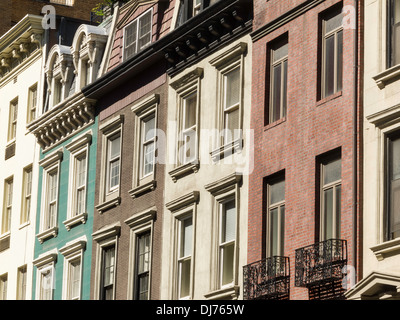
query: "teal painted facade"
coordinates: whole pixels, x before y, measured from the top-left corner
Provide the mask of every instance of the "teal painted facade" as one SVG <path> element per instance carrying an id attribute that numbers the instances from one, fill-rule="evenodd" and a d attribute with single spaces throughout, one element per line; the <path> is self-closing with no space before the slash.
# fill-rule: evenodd
<path id="1" fill-rule="evenodd" d="M 60 163 L 59 174 L 58 210 L 57 221 L 58 232 L 57 236 L 47 239 L 41 244 L 36 236 L 35 240 L 34 259 L 47 252 L 57 249 L 57 260 L 54 265 L 54 277 L 53 300 L 59 300 L 63 299 L 63 292 L 64 256 L 58 251 L 68 243 L 81 237 L 86 236 L 87 240 L 81 263 L 82 272 L 81 285 L 81 300 L 90 300 L 90 294 L 91 265 L 92 253 L 92 241 L 93 223 L 95 192 L 96 164 L 97 132 L 98 123 L 96 117 L 94 123 L 76 134 L 70 136 L 67 140 L 51 149 L 41 153 L 40 158 L 42 159 L 53 152 L 63 147 L 63 156 Z M 67 215 L 69 196 L 70 164 L 70 152 L 64 147 L 75 139 L 91 131 L 92 139 L 88 146 L 87 177 L 87 192 L 86 205 L 87 219 L 85 224 L 81 223 L 73 226 L 69 232 L 63 222 L 67 219 Z M 40 224 L 43 218 L 41 215 L 44 169 L 40 166 L 39 173 L 39 186 L 38 195 L 36 234 L 40 233 Z M 37 268 L 34 267 L 32 296 L 33 300 L 37 300 L 38 279 Z"/>

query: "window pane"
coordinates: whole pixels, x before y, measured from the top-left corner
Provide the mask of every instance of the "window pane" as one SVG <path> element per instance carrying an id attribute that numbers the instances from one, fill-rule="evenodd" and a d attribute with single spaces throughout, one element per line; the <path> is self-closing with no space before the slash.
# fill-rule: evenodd
<path id="1" fill-rule="evenodd" d="M 332 238 L 333 236 L 333 232 L 332 234 L 333 228 L 333 188 L 324 191 L 324 230 L 325 236 L 323 240 L 327 240 Z"/>
<path id="2" fill-rule="evenodd" d="M 390 193 L 391 201 L 391 218 L 390 220 L 391 228 L 390 232 L 392 233 L 392 238 L 395 238 L 400 236 L 400 179 L 396 180 L 391 182 L 391 195 Z"/>
<path id="3" fill-rule="evenodd" d="M 336 228 L 335 232 L 334 237 L 338 239 L 340 238 L 341 222 L 341 185 L 339 185 L 335 187 L 335 191 L 336 209 Z"/>
<path id="4" fill-rule="evenodd" d="M 186 297 L 190 295 L 190 275 L 191 263 L 191 259 L 183 260 L 180 264 L 180 298 Z"/>
<path id="5" fill-rule="evenodd" d="M 125 29 L 125 59 L 128 58 L 136 53 L 136 48 L 137 28 L 137 21 L 135 21 Z"/>
<path id="6" fill-rule="evenodd" d="M 139 279 L 139 300 L 148 300 L 148 289 L 149 277 L 148 273 L 145 274 L 140 276 Z"/>
<path id="7" fill-rule="evenodd" d="M 275 204 L 273 203 L 278 203 L 285 200 L 285 180 L 281 180 L 283 181 L 280 181 L 270 185 L 270 205 Z"/>
<path id="8" fill-rule="evenodd" d="M 337 35 L 337 91 L 343 90 L 342 89 L 342 79 L 343 59 L 343 31 L 339 31 Z"/>
<path id="9" fill-rule="evenodd" d="M 138 272 L 139 274 L 150 271 L 149 270 L 150 256 L 150 233 L 148 233 L 143 235 L 138 238 L 138 250 L 139 248 L 138 255 L 139 259 L 138 264 Z"/>
<path id="10" fill-rule="evenodd" d="M 280 207 L 280 220 L 281 218 L 280 225 L 280 235 L 279 239 L 280 243 L 280 249 L 277 254 L 281 256 L 285 255 L 284 254 L 284 247 L 285 229 L 285 206 L 281 206 L 283 207 Z"/>
<path id="11" fill-rule="evenodd" d="M 155 131 L 155 117 L 153 116 L 144 121 L 144 142 L 151 140 L 155 137 L 156 132 Z"/>
<path id="12" fill-rule="evenodd" d="M 328 33 L 334 30 L 334 29 L 338 28 L 342 26 L 343 18 L 341 13 L 340 13 L 326 19 L 325 22 L 325 33 Z"/>
<path id="13" fill-rule="evenodd" d="M 115 187 L 119 185 L 119 175 L 120 163 L 119 159 L 110 164 L 110 189 Z"/>
<path id="14" fill-rule="evenodd" d="M 391 180 L 395 180 L 400 179 L 400 138 L 398 138 L 394 140 L 391 140 L 391 152 L 390 158 L 391 170 Z"/>
<path id="15" fill-rule="evenodd" d="M 113 247 L 105 250 L 104 255 L 104 286 L 107 286 L 113 284 L 114 278 L 114 272 L 115 248 Z"/>
<path id="16" fill-rule="evenodd" d="M 147 44 L 151 41 L 151 12 L 147 12 L 141 19 L 140 17 L 139 26 L 139 48 L 141 49 Z"/>
<path id="17" fill-rule="evenodd" d="M 328 96 L 334 93 L 334 66 L 335 44 L 335 36 L 333 35 L 332 35 L 325 40 L 325 86 L 324 88 L 325 96 Z"/>
<path id="18" fill-rule="evenodd" d="M 77 159 L 77 164 L 76 162 L 77 168 L 77 187 L 85 185 L 86 179 L 86 155 L 84 155 Z"/>
<path id="19" fill-rule="evenodd" d="M 285 117 L 286 115 L 287 101 L 287 78 L 288 66 L 288 62 L 287 60 L 283 62 L 283 82 L 282 87 L 283 85 L 282 98 L 282 117 Z"/>
<path id="20" fill-rule="evenodd" d="M 120 156 L 120 137 L 119 135 L 110 139 L 110 159 L 112 159 L 116 157 Z"/>
<path id="21" fill-rule="evenodd" d="M 192 253 L 192 243 L 193 233 L 192 218 L 184 219 L 181 223 L 181 229 L 182 227 L 181 234 L 181 239 L 182 243 L 181 244 L 181 248 L 180 257 L 186 257 L 191 255 Z"/>
<path id="22" fill-rule="evenodd" d="M 394 35 L 393 44 L 393 54 L 394 60 L 393 65 L 395 65 L 400 64 L 400 22 L 399 22 L 394 26 L 393 31 Z"/>
<path id="23" fill-rule="evenodd" d="M 228 242 L 230 241 L 234 241 L 236 237 L 236 213 L 235 200 L 231 200 L 223 205 L 224 207 L 223 215 L 222 220 L 222 233 L 222 240 L 221 238 L 222 243 Z"/>
<path id="24" fill-rule="evenodd" d="M 196 125 L 196 113 L 197 97 L 197 93 L 192 93 L 192 94 L 185 98 L 184 103 L 185 110 L 184 111 L 185 116 L 184 123 L 184 129 L 188 129 Z"/>
<path id="25" fill-rule="evenodd" d="M 239 103 L 240 97 L 240 68 L 238 67 L 226 74 L 225 78 L 226 84 L 225 92 L 226 96 L 226 103 L 225 107 L 228 108 L 235 105 Z"/>
<path id="26" fill-rule="evenodd" d="M 225 144 L 233 141 L 237 139 L 238 138 L 239 120 L 239 108 L 236 108 L 231 111 L 226 113 L 226 120 L 225 118 L 226 123 L 225 140 Z"/>
<path id="27" fill-rule="evenodd" d="M 76 261 L 72 263 L 71 264 L 71 280 L 70 278 L 71 284 L 70 282 L 71 288 L 71 292 L 70 299 L 77 298 L 79 297 L 80 293 L 80 278 L 81 266 L 80 261 Z"/>
<path id="28" fill-rule="evenodd" d="M 271 230 L 270 228 L 271 235 L 270 239 L 271 243 L 270 244 L 271 256 L 279 255 L 278 250 L 278 241 L 279 243 L 278 234 L 278 227 L 279 229 L 278 220 L 278 208 L 276 208 L 270 211 Z"/>
<path id="29" fill-rule="evenodd" d="M 222 265 L 222 275 L 221 279 L 222 281 L 222 285 L 225 285 L 233 282 L 233 273 L 234 265 L 233 267 L 234 259 L 234 245 L 233 243 L 223 247 L 223 251 L 222 254 L 223 258 Z"/>
<path id="30" fill-rule="evenodd" d="M 155 147 L 155 143 L 151 143 L 144 146 L 144 161 L 143 176 L 147 175 L 153 172 L 154 168 Z"/>
<path id="31" fill-rule="evenodd" d="M 323 169 L 324 173 L 324 176 L 323 181 L 324 185 L 340 180 L 341 180 L 341 158 L 337 160 L 333 161 L 324 165 Z"/>
<path id="32" fill-rule="evenodd" d="M 280 119 L 281 107 L 281 102 L 282 76 L 282 65 L 280 64 L 273 68 L 273 75 L 272 86 L 273 84 L 272 93 L 272 122 L 276 121 L 276 120 Z"/>
<path id="33" fill-rule="evenodd" d="M 275 62 L 287 56 L 288 54 L 288 43 L 285 44 L 274 50 L 273 51 L 273 62 Z"/>

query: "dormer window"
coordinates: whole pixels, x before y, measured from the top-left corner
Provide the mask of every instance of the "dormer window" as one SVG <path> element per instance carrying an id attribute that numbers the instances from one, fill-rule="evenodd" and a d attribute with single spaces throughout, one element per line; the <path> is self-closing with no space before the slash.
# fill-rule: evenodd
<path id="1" fill-rule="evenodd" d="M 152 33 L 152 10 L 149 10 L 143 14 L 130 23 L 124 30 L 124 60 L 128 59 L 134 55 L 139 52 L 151 43 Z"/>

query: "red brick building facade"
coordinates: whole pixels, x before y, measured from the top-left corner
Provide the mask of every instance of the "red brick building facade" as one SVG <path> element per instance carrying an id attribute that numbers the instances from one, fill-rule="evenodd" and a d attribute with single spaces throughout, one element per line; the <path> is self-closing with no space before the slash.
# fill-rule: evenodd
<path id="1" fill-rule="evenodd" d="M 360 199 L 361 189 L 360 124 L 362 112 L 360 105 L 360 68 L 353 68 L 361 63 L 360 18 L 356 12 L 363 12 L 357 1 L 317 0 L 277 1 L 254 1 L 252 98 L 252 115 L 251 126 L 254 130 L 255 142 L 254 160 L 255 168 L 250 178 L 248 241 L 248 263 L 250 264 L 274 255 L 289 257 L 290 265 L 290 299 L 342 298 L 341 277 L 315 274 L 324 272 L 322 264 L 330 264 L 330 273 L 341 255 L 343 265 L 353 266 L 359 271 L 360 243 Z M 277 181 L 283 183 L 284 192 L 275 208 L 271 196 Z M 331 186 L 323 184 L 331 165 L 336 162 L 336 179 Z M 325 244 L 336 250 L 337 244 L 343 245 L 341 254 L 326 253 Z M 303 251 L 296 254 L 296 250 L 314 244 L 318 246 L 312 253 Z M 346 240 L 335 243 L 322 241 L 331 238 Z M 261 298 L 253 294 L 252 298 Z"/>

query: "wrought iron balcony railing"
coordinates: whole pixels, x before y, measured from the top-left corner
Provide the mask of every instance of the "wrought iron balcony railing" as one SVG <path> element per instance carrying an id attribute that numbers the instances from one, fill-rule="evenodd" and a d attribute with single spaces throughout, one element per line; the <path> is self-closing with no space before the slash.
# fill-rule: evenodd
<path id="1" fill-rule="evenodd" d="M 281 256 L 274 256 L 253 263 L 243 267 L 243 283 L 244 281 L 243 290 L 244 300 L 269 299 L 284 299 L 289 297 L 289 287 L 290 273 L 289 258 Z"/>
<path id="2" fill-rule="evenodd" d="M 347 244 L 346 240 L 336 239 L 332 239 L 316 243 L 312 245 L 295 250 L 295 287 L 310 287 L 316 285 L 343 279 L 343 268 L 347 263 Z"/>

